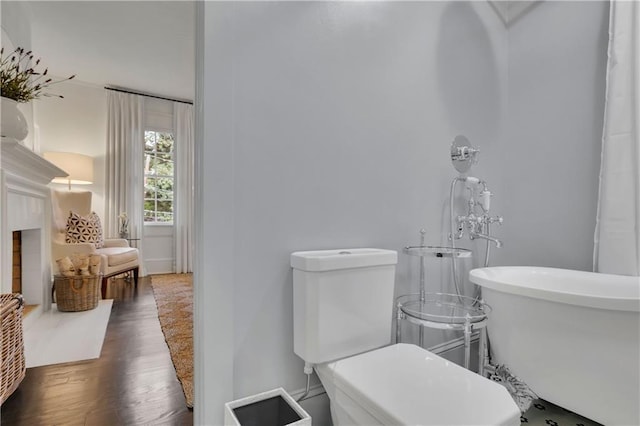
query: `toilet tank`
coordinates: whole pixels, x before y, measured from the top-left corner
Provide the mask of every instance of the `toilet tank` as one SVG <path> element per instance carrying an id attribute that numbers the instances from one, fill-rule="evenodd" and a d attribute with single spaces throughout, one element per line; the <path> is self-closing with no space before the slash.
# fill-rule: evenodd
<path id="1" fill-rule="evenodd" d="M 390 344 L 393 306 L 394 283 L 397 255 L 396 251 L 368 248 L 296 252 L 291 254 L 291 264 L 293 272 L 294 352 L 308 363 L 316 364 L 343 358 Z"/>

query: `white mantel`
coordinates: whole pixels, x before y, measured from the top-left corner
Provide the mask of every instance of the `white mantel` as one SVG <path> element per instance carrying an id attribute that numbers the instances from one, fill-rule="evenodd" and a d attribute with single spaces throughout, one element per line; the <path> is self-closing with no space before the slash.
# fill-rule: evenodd
<path id="1" fill-rule="evenodd" d="M 3 138 L 1 144 L 1 169 L 6 172 L 18 177 L 29 180 L 31 182 L 46 186 L 55 177 L 67 176 L 67 173 L 24 146 L 20 143 L 14 140 Z"/>
<path id="2" fill-rule="evenodd" d="M 67 176 L 65 172 L 18 142 L 7 138 L 2 138 L 0 156 L 0 272 L 0 292 L 11 293 L 12 269 L 12 231 L 23 230 L 23 294 L 26 303 L 38 305 L 44 310 L 49 310 L 51 303 L 50 293 L 51 285 L 50 232 L 51 212 L 50 191 L 47 185 L 54 177 Z"/>

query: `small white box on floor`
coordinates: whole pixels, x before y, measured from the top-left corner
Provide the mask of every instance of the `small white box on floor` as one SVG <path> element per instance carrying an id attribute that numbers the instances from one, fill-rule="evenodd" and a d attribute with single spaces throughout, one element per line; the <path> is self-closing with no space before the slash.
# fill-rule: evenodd
<path id="1" fill-rule="evenodd" d="M 310 426 L 312 422 L 311 416 L 282 388 L 277 388 L 272 390 L 243 398 L 225 404 L 225 417 L 224 422 L 225 426 Z"/>

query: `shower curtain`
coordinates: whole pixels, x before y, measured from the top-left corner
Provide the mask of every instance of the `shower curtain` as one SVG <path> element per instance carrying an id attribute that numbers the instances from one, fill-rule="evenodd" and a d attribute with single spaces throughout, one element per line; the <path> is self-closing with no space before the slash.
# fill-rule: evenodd
<path id="1" fill-rule="evenodd" d="M 594 271 L 599 272 L 625 275 L 640 276 L 640 135 L 638 124 L 640 117 L 640 64 L 640 6 L 637 2 L 612 0 L 610 4 L 610 19 L 605 118 L 603 136 L 598 205 L 594 243 Z"/>

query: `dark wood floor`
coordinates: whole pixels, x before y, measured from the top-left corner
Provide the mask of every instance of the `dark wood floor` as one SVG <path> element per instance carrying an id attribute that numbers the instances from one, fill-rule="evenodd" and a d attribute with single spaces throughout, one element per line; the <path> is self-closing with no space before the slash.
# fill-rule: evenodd
<path id="1" fill-rule="evenodd" d="M 107 298 L 115 298 L 100 359 L 32 368 L 27 370 L 26 377 L 18 388 L 1 407 L 1 426 L 22 425 L 88 425 L 92 426 L 109 425 L 192 425 L 194 413 L 186 407 L 184 395 L 177 379 L 157 316 L 157 312 L 149 278 L 141 278 L 137 290 L 133 290 L 133 285 L 121 279 L 110 280 Z"/>

